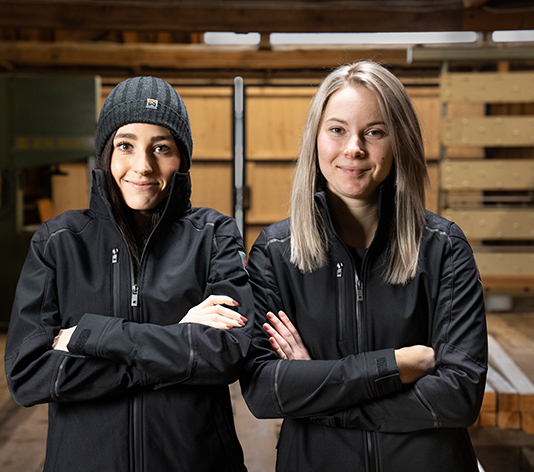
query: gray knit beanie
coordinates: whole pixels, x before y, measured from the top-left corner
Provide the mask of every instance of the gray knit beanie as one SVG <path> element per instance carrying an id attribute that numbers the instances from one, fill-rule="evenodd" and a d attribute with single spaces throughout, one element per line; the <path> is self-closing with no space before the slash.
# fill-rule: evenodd
<path id="1" fill-rule="evenodd" d="M 120 83 L 114 88 L 106 99 L 101 110 L 96 133 L 96 154 L 98 162 L 105 145 L 111 135 L 121 126 L 132 123 L 146 123 L 162 126 L 170 130 L 179 146 L 182 157 L 186 164 L 184 171 L 190 170 L 192 151 L 193 146 L 189 119 L 186 107 L 181 98 L 171 85 L 159 78 L 153 77 L 134 77 Z"/>

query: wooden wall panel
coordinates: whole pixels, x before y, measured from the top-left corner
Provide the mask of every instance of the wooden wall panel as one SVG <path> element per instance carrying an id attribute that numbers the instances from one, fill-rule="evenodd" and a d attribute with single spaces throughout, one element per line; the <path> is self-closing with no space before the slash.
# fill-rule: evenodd
<path id="1" fill-rule="evenodd" d="M 192 192 L 191 202 L 193 206 L 200 207 L 211 207 L 226 215 L 233 215 L 233 169 L 232 162 L 194 161 L 191 170 Z"/>
<path id="2" fill-rule="evenodd" d="M 246 170 L 247 174 L 247 181 L 250 188 L 250 207 L 247 213 L 247 224 L 260 224 L 267 225 L 285 218 L 289 215 L 289 205 L 294 164 L 294 161 L 278 162 L 263 162 L 248 162 Z"/>
<path id="3" fill-rule="evenodd" d="M 315 88 L 311 87 L 246 87 L 246 154 L 248 159 L 255 160 L 268 160 L 295 159 L 298 155 L 304 123 Z"/>
<path id="4" fill-rule="evenodd" d="M 189 115 L 193 138 L 193 159 L 226 159 L 231 160 L 233 155 L 232 145 L 233 141 L 233 91 L 231 87 L 175 87 L 186 105 Z"/>
<path id="5" fill-rule="evenodd" d="M 193 140 L 193 155 L 191 171 L 192 189 L 192 195 L 191 199 L 193 206 L 205 206 L 213 208 L 227 215 L 233 216 L 233 113 L 233 88 L 228 87 L 174 87 L 182 98 L 187 107 L 191 125 Z"/>

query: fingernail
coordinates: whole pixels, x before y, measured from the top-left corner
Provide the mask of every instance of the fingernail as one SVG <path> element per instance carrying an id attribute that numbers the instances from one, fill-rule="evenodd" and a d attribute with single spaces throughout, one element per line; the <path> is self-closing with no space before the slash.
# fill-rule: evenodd
<path id="1" fill-rule="evenodd" d="M 248 320 L 246 317 L 242 316 L 240 316 L 241 320 L 245 323 L 249 321 Z"/>
<path id="2" fill-rule="evenodd" d="M 233 300 L 233 302 L 235 306 L 239 306 L 239 303 L 235 300 Z"/>
<path id="3" fill-rule="evenodd" d="M 226 324 L 227 328 L 232 328 L 235 326 L 229 325 L 227 323 L 227 326 Z"/>

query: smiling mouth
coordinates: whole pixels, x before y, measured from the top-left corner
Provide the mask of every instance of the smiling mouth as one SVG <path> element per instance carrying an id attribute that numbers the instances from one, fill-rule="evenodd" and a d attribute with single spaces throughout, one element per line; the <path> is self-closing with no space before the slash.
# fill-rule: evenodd
<path id="1" fill-rule="evenodd" d="M 339 170 L 340 170 L 345 173 L 355 175 L 360 175 L 367 171 L 368 169 L 351 168 L 351 167 L 338 166 Z"/>
<path id="2" fill-rule="evenodd" d="M 158 185 L 156 182 L 140 182 L 136 181 L 126 180 L 125 182 L 130 185 L 134 188 L 141 190 L 146 190 L 151 189 Z"/>

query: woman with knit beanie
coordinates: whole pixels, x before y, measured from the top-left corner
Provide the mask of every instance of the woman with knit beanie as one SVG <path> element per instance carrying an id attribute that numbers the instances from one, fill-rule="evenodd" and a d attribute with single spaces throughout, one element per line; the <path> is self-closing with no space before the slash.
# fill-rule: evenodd
<path id="1" fill-rule="evenodd" d="M 120 83 L 106 99 L 100 114 L 96 136 L 96 154 L 99 168 L 94 171 L 90 209 L 69 211 L 44 223 L 34 236 L 19 281 L 11 317 L 6 348 L 6 374 L 13 398 L 23 406 L 49 402 L 49 424 L 45 471 L 63 472 L 236 471 L 246 470 L 234 426 L 228 384 L 237 379 L 250 343 L 253 308 L 241 237 L 234 220 L 208 208 L 192 208 L 190 201 L 191 130 L 186 107 L 177 92 L 165 81 L 151 77 L 136 77 Z"/>

